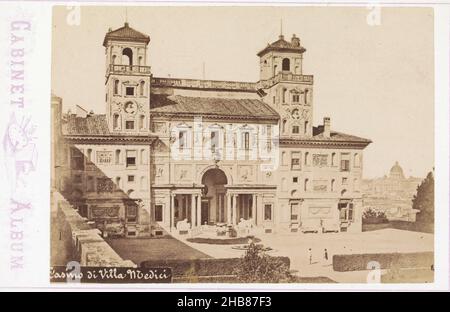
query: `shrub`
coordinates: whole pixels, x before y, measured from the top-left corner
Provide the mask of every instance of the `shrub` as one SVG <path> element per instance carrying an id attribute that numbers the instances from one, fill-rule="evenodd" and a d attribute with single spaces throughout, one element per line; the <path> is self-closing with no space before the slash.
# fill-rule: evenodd
<path id="1" fill-rule="evenodd" d="M 197 237 L 195 238 L 188 238 L 187 241 L 189 242 L 196 243 L 209 244 L 228 245 L 247 244 L 249 239 L 248 237 L 230 238 L 226 238 L 222 239 L 218 238 L 205 238 Z M 260 242 L 261 240 L 257 238 L 253 238 L 255 242 Z"/>
<path id="2" fill-rule="evenodd" d="M 254 244 L 252 241 L 248 247 L 245 254 L 241 259 L 239 264 L 234 271 L 235 274 L 240 282 L 249 283 L 271 283 L 290 282 L 293 278 L 289 271 L 289 258 L 286 264 L 286 262 L 277 257 L 272 257 L 266 254 L 263 250 L 263 246 Z"/>
<path id="3" fill-rule="evenodd" d="M 362 221 L 363 224 L 376 224 L 387 223 L 389 222 L 386 215 L 384 211 L 377 211 L 371 208 L 369 208 L 363 212 Z"/>
<path id="4" fill-rule="evenodd" d="M 433 252 L 416 252 L 414 253 L 385 253 L 363 254 L 335 255 L 333 257 L 333 270 L 341 272 L 352 271 L 367 270 L 368 263 L 375 261 L 380 264 L 380 269 L 388 269 L 393 267 L 404 268 L 421 268 L 430 267 L 434 262 L 434 256 Z"/>

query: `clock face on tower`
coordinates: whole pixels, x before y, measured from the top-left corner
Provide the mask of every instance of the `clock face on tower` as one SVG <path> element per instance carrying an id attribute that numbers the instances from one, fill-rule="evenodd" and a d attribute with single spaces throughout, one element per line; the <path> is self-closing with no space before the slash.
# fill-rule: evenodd
<path id="1" fill-rule="evenodd" d="M 125 104 L 124 108 L 125 112 L 129 113 L 130 114 L 135 114 L 137 110 L 137 106 L 136 104 L 132 102 L 129 102 Z"/>

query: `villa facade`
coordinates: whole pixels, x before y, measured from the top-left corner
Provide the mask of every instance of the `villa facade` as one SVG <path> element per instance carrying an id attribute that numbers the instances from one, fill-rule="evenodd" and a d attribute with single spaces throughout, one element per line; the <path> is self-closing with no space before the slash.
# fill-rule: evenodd
<path id="1" fill-rule="evenodd" d="M 363 151 L 370 140 L 331 130 L 331 118 L 325 117 L 322 125 L 313 126 L 314 80 L 312 75 L 304 75 L 302 66 L 305 49 L 294 34 L 289 42 L 283 35 L 256 54 L 260 59 L 260 80 L 256 82 L 241 82 L 162 78 L 154 77 L 148 63 L 150 37 L 132 28 L 126 22 L 123 27 L 107 33 L 104 38 L 106 64 L 105 81 L 105 96 L 106 114 L 98 115 L 80 108 L 74 113 L 62 114 L 62 99 L 52 97 L 54 161 L 53 185 L 87 218 L 106 233 L 128 236 L 157 236 L 187 227 L 191 233 L 199 233 L 204 227 L 250 225 L 252 231 L 265 233 L 321 231 L 361 231 Z"/>

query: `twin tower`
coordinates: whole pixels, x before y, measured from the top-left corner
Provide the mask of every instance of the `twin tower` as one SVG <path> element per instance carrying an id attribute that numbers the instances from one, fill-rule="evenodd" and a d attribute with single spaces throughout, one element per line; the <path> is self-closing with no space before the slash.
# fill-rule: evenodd
<path id="1" fill-rule="evenodd" d="M 149 134 L 151 129 L 150 124 L 151 101 L 150 96 L 152 77 L 151 69 L 148 65 L 148 45 L 150 41 L 150 37 L 130 27 L 126 22 L 123 27 L 106 33 L 103 43 L 106 51 L 106 93 L 105 97 L 108 125 L 111 132 L 120 135 L 136 136 Z M 293 35 L 290 41 L 285 40 L 284 36 L 280 35 L 278 40 L 268 45 L 257 54 L 260 59 L 260 80 L 254 84 L 255 92 L 264 102 L 272 106 L 280 116 L 280 136 L 299 139 L 312 136 L 312 104 L 313 76 L 302 74 L 303 53 L 307 50 L 301 44 L 299 38 Z"/>

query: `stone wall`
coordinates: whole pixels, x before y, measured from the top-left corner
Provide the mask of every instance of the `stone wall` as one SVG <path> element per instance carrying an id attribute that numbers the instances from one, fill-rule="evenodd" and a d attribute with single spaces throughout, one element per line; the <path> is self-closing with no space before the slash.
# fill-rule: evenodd
<path id="1" fill-rule="evenodd" d="M 68 247 L 70 250 L 66 259 L 70 260 L 77 261 L 83 266 L 127 267 L 137 267 L 132 261 L 122 259 L 106 242 L 101 236 L 101 232 L 88 222 L 86 218 L 81 217 L 78 213 L 60 194 L 55 192 L 52 197 L 52 206 L 57 209 L 52 209 L 53 219 L 52 227 L 59 229 L 59 239 L 63 241 L 63 245 Z M 62 265 L 62 263 L 52 263 L 52 265 Z M 56 242 L 52 242 L 53 246 Z"/>

